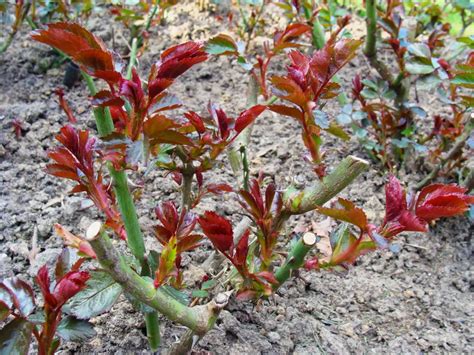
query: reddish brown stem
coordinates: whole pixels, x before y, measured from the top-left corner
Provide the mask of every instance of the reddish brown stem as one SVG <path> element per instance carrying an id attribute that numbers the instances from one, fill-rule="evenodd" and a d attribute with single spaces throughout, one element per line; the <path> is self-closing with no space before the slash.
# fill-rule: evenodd
<path id="1" fill-rule="evenodd" d="M 38 351 L 39 355 L 49 355 L 55 352 L 52 348 L 55 334 L 62 315 L 62 311 L 52 310 L 46 305 L 45 310 L 46 318 L 41 333 L 39 334 L 38 347 Z"/>

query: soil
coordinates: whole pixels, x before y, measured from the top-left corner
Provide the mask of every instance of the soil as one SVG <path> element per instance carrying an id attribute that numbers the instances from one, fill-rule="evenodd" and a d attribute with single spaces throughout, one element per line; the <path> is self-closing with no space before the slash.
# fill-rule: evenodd
<path id="1" fill-rule="evenodd" d="M 381 251 L 362 257 L 355 267 L 346 272 L 304 272 L 288 282 L 271 298 L 256 305 L 232 301 L 222 313 L 215 328 L 200 341 L 195 351 L 225 354 L 406 353 L 473 353 L 473 299 L 472 226 L 466 217 L 438 221 L 427 235 L 410 234 L 399 237 L 400 252 Z M 44 171 L 47 150 L 55 145 L 54 136 L 67 119 L 58 106 L 54 90 L 62 84 L 64 66 L 43 69 L 56 58 L 48 49 L 29 40 L 27 30 L 22 30 L 6 54 L 0 57 L 0 174 L 1 188 L 0 211 L 0 279 L 16 275 L 31 279 L 42 264 L 52 262 L 63 244 L 51 228 L 56 221 L 80 235 L 92 221 L 100 217 L 81 195 L 67 195 L 72 184 L 47 175 Z M 251 171 L 254 176 L 261 170 L 282 188 L 292 183 L 303 187 L 315 178 L 303 159 L 304 152 L 297 123 L 288 118 L 265 113 L 256 124 L 252 138 Z M 203 112 L 209 100 L 219 102 L 228 113 L 234 115 L 245 108 L 246 75 L 244 71 L 226 58 L 217 58 L 197 66 L 181 77 L 172 89 L 185 103 L 185 108 Z M 122 296 L 110 312 L 92 320 L 98 336 L 87 342 L 62 344 L 61 353 L 148 353 L 143 319 Z M 197 12 L 194 4 L 183 3 L 171 10 L 165 27 L 152 28 L 149 49 L 140 59 L 139 71 L 146 73 L 161 51 L 171 45 L 192 39 L 204 39 L 226 28 L 206 12 Z M 385 181 L 381 167 L 375 164 L 341 194 L 367 209 L 370 219 L 376 222 L 382 219 L 384 202 L 383 185 Z M 146 230 L 154 223 L 152 210 L 162 198 L 173 199 L 179 196 L 174 184 L 160 172 L 155 171 L 146 177 L 146 187 L 138 206 L 140 219 Z M 124 52 L 127 34 L 118 23 L 111 22 L 106 14 L 98 14 L 88 21 L 88 28 L 120 52 Z M 79 121 L 78 126 L 95 128 L 84 82 L 79 82 L 67 92 L 67 97 Z M 328 137 L 325 145 L 329 167 L 348 154 L 368 158 L 356 141 L 342 142 Z M 233 197 L 204 200 L 199 210 L 214 209 L 239 221 L 241 210 Z M 364 73 L 368 71 L 364 58 L 356 59 L 340 74 L 346 89 L 355 72 Z M 166 349 L 185 329 L 163 319 L 163 344 Z M 206 181 L 236 183 L 224 158 L 222 167 L 206 177 Z M 300 230 L 322 220 L 317 214 L 309 214 L 291 221 L 288 231 Z M 199 265 L 212 250 L 208 244 L 183 260 L 185 265 Z M 11 123 L 17 117 L 23 122 L 23 137 L 16 140 Z M 419 181 L 419 173 L 401 173 L 404 181 Z M 429 113 L 441 109 L 427 100 L 420 103 Z M 147 231 L 147 245 L 157 249 L 157 243 Z M 338 113 L 336 104 L 327 108 L 331 117 Z M 281 70 L 284 64 L 279 64 L 271 70 Z M 274 22 L 282 21 L 274 13 Z"/>

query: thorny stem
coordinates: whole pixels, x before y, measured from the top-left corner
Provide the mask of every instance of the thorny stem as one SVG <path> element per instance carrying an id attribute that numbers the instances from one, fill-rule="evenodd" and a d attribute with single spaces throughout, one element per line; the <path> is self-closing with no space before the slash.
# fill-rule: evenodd
<path id="1" fill-rule="evenodd" d="M 108 109 L 97 107 L 93 111 L 98 132 L 101 137 L 106 136 L 113 132 L 114 126 L 112 118 Z M 94 96 L 97 92 L 95 84 L 91 76 L 82 71 L 82 75 L 85 80 L 91 96 Z"/>
<path id="2" fill-rule="evenodd" d="M 367 15 L 366 24 L 367 32 L 366 39 L 365 54 L 369 61 L 371 65 L 379 74 L 383 79 L 389 82 L 389 85 L 393 85 L 394 79 L 389 69 L 383 62 L 378 60 L 377 55 L 376 49 L 377 39 L 376 37 L 377 33 L 377 18 L 375 0 L 366 0 L 366 17 Z"/>
<path id="3" fill-rule="evenodd" d="M 252 39 L 252 36 L 258 23 L 258 22 L 264 11 L 266 3 L 265 1 L 262 1 L 262 3 L 253 21 L 252 27 L 251 25 L 249 29 L 247 26 L 247 39 L 245 49 L 248 50 L 250 43 Z M 240 6 L 240 1 L 239 4 Z M 248 21 L 247 24 L 248 26 Z"/>
<path id="4" fill-rule="evenodd" d="M 242 172 L 242 183 L 245 189 L 246 184 L 248 185 L 248 175 L 247 178 L 247 183 L 246 180 L 246 168 L 248 173 L 248 161 L 247 163 L 247 167 L 244 166 L 243 157 L 247 157 L 246 151 L 248 146 L 250 142 L 253 125 L 253 123 L 243 130 L 235 140 L 233 144 L 228 151 L 228 156 L 230 163 L 232 169 L 235 175 L 236 175 Z M 247 100 L 246 104 L 247 108 L 249 108 L 257 104 L 258 100 L 258 85 L 257 81 L 253 75 L 251 75 L 249 80 L 247 92 Z"/>
<path id="5" fill-rule="evenodd" d="M 150 270 L 147 262 L 145 258 L 145 247 L 134 202 L 128 186 L 127 176 L 125 171 L 116 171 L 111 164 L 108 164 L 109 171 L 113 181 L 114 188 L 122 218 L 127 234 L 127 243 L 132 253 L 139 261 L 142 267 L 142 273 L 145 277 L 150 275 Z M 114 125 L 109 108 L 94 108 L 94 113 L 99 134 L 102 138 L 112 133 L 114 129 Z M 145 318 L 147 329 L 147 333 L 151 349 L 155 351 L 160 342 L 159 320 L 157 313 L 146 313 Z M 83 75 L 86 80 L 91 96 L 98 92 L 92 78 L 84 72 Z"/>
<path id="6" fill-rule="evenodd" d="M 289 254 L 285 262 L 277 269 L 275 273 L 275 277 L 279 283 L 279 284 L 274 287 L 276 289 L 288 279 L 294 271 L 302 267 L 304 263 L 305 256 L 312 248 L 316 243 L 316 236 L 312 233 L 308 232 L 303 235 L 294 245 Z"/>
<path id="7" fill-rule="evenodd" d="M 369 162 L 353 156 L 348 156 L 340 162 L 336 168 L 319 182 L 300 191 L 290 187 L 283 193 L 283 202 L 284 208 L 272 227 L 274 231 L 279 232 L 283 229 L 285 224 L 292 215 L 303 214 L 314 209 L 319 206 L 321 206 L 334 197 L 357 178 L 369 166 Z M 287 280 L 293 270 L 299 268 L 304 260 L 304 257 L 309 251 L 315 242 L 309 242 L 313 239 L 308 235 L 298 242 L 290 252 L 288 260 L 277 270 L 275 275 L 280 284 Z"/>
<path id="8" fill-rule="evenodd" d="M 365 51 L 365 55 L 370 58 L 376 56 L 376 27 L 377 25 L 375 0 L 366 0 L 366 12 L 367 20 L 366 18 L 367 28 L 366 44 Z"/>
<path id="9" fill-rule="evenodd" d="M 317 207 L 322 205 L 341 192 L 346 187 L 353 182 L 353 180 L 369 167 L 369 163 L 365 160 L 352 156 L 348 156 L 340 162 L 338 166 L 329 174 L 322 179 L 322 181 L 317 182 L 301 191 L 295 189 L 290 187 L 284 192 L 283 199 L 286 212 L 290 215 L 302 214 L 313 210 Z"/>
<path id="10" fill-rule="evenodd" d="M 395 90 L 396 96 L 395 103 L 398 108 L 401 108 L 403 103 L 406 99 L 409 92 L 407 84 L 404 80 L 403 68 L 400 68 L 400 72 L 395 79 L 390 69 L 385 64 L 385 63 L 377 58 L 376 46 L 377 42 L 376 34 L 377 30 L 377 17 L 375 0 L 366 0 L 366 13 L 367 17 L 366 22 L 367 33 L 366 38 L 365 54 L 370 64 L 389 85 L 391 89 Z M 413 116 L 408 112 L 407 112 L 408 116 Z"/>
<path id="11" fill-rule="evenodd" d="M 243 186 L 244 190 L 248 191 L 249 185 L 249 179 L 250 175 L 249 166 L 247 155 L 246 147 L 242 146 L 241 145 L 240 150 L 242 163 L 243 177 Z"/>
<path id="12" fill-rule="evenodd" d="M 101 226 L 93 225 L 101 222 L 94 222 L 86 233 L 87 239 L 97 256 L 98 261 L 105 271 L 129 293 L 143 303 L 153 308 L 161 313 L 171 320 L 179 323 L 191 329 L 198 335 L 202 335 L 212 328 L 219 313 L 228 301 L 228 297 L 222 294 L 219 295 L 213 300 L 207 304 L 198 306 L 191 308 L 182 304 L 160 288 L 156 289 L 151 282 L 141 277 L 128 265 L 123 256 L 118 253 L 111 240 L 106 234 Z"/>
<path id="13" fill-rule="evenodd" d="M 134 37 L 132 40 L 132 44 L 131 49 L 129 63 L 127 68 L 126 77 L 127 80 L 130 80 L 132 76 L 132 71 L 135 65 L 137 53 L 138 45 L 138 41 L 137 37 Z"/>
<path id="14" fill-rule="evenodd" d="M 45 316 L 46 318 L 43 324 L 43 329 L 39 335 L 38 344 L 38 351 L 39 355 L 48 355 L 53 354 L 57 346 L 54 346 L 54 337 L 62 314 L 61 311 L 56 311 L 45 305 Z"/>
<path id="15" fill-rule="evenodd" d="M 161 343 L 160 322 L 157 312 L 151 312 L 144 314 L 146 326 L 147 337 L 150 348 L 153 353 L 157 351 Z M 131 210 L 127 213 L 122 213 L 126 227 L 127 223 L 125 219 L 126 214 L 131 220 L 127 222 L 133 225 L 136 223 L 136 228 L 140 234 L 140 244 L 143 246 L 142 259 L 145 255 L 145 250 L 143 238 L 138 221 L 138 217 L 135 208 L 132 197 L 127 187 L 122 190 L 126 193 L 125 200 L 130 200 L 124 207 L 133 207 L 133 211 Z M 137 51 L 138 47 L 138 39 L 133 37 L 131 51 L 126 75 L 126 79 L 130 80 L 132 76 L 132 72 L 136 62 Z M 142 276 L 151 276 L 151 271 L 147 261 L 139 258 L 142 264 Z M 123 174 L 126 180 L 126 173 Z"/>
<path id="16" fill-rule="evenodd" d="M 192 182 L 194 174 L 192 167 L 189 167 L 187 163 L 182 173 L 183 178 L 182 189 L 182 208 L 184 208 L 189 211 L 191 209 L 192 201 Z"/>
<path id="17" fill-rule="evenodd" d="M 164 354 L 169 355 L 178 355 L 187 354 L 199 341 L 206 333 L 198 334 L 194 331 L 192 329 L 188 329 L 178 342 L 172 345 L 172 347 Z M 216 296 L 212 302 L 219 304 L 227 304 L 229 298 L 232 292 L 227 292 L 225 293 L 221 293 Z M 213 328 L 215 321 L 218 319 L 216 314 L 211 320 L 212 324 L 209 329 Z"/>
<path id="18" fill-rule="evenodd" d="M 147 338 L 151 351 L 154 352 L 158 351 L 161 343 L 160 324 L 159 316 L 157 312 L 151 312 L 145 314 L 145 318 Z"/>
<path id="19" fill-rule="evenodd" d="M 148 31 L 150 29 L 152 21 L 157 12 L 159 6 L 158 4 L 154 6 L 148 16 L 147 19 L 145 26 L 145 31 Z"/>

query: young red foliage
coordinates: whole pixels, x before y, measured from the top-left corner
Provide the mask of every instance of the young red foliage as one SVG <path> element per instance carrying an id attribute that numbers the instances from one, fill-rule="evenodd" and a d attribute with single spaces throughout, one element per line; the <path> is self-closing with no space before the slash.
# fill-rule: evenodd
<path id="1" fill-rule="evenodd" d="M 70 123 L 76 123 L 77 121 L 71 109 L 64 96 L 65 96 L 64 91 L 62 88 L 56 88 L 55 93 L 58 97 L 60 107 L 61 107 L 66 114 Z"/>
<path id="2" fill-rule="evenodd" d="M 66 302 L 84 288 L 89 277 L 89 273 L 85 271 L 71 271 L 65 274 L 61 279 L 57 280 L 53 291 L 51 293 L 51 287 L 48 272 L 48 267 L 45 265 L 40 268 L 36 277 L 36 281 L 40 288 L 44 298 L 47 308 L 52 311 L 56 311 L 62 307 Z"/>
<path id="3" fill-rule="evenodd" d="M 390 176 L 389 182 L 386 186 L 386 214 L 381 229 L 381 234 L 385 237 L 391 237 L 403 231 L 419 231 L 423 232 L 427 230 L 429 221 L 444 217 L 449 217 L 461 214 L 468 210 L 470 204 L 474 203 L 474 196 L 466 195 L 467 190 L 455 185 L 433 184 L 422 189 L 418 195 L 412 198 L 410 204 L 407 203 L 406 195 L 401 186 L 400 182 L 394 176 Z"/>
<path id="4" fill-rule="evenodd" d="M 140 139 L 144 129 L 144 125 L 147 120 L 152 120 L 159 112 L 176 108 L 182 105 L 174 96 L 164 92 L 174 81 L 177 77 L 183 74 L 193 66 L 208 59 L 202 43 L 190 41 L 170 48 L 163 52 L 158 62 L 153 65 L 149 73 L 147 89 L 145 90 L 137 72 L 133 70 L 131 80 L 124 78 L 121 73 L 121 63 L 115 63 L 112 53 L 108 51 L 103 42 L 87 30 L 79 25 L 72 23 L 56 23 L 48 25 L 45 29 L 37 30 L 32 33 L 33 39 L 51 46 L 65 53 L 86 72 L 92 76 L 107 81 L 110 90 L 103 90 L 97 93 L 92 99 L 94 105 L 102 107 L 110 107 L 114 114 L 117 123 L 116 128 L 118 132 L 124 131 L 125 135 L 133 141 Z M 183 139 L 180 133 L 173 130 L 165 133 L 161 132 L 158 137 L 152 137 L 162 143 L 167 142 L 181 144 Z M 133 109 L 127 114 L 123 109 L 126 100 Z"/>
<path id="5" fill-rule="evenodd" d="M 149 76 L 147 90 L 143 89 L 142 81 L 135 70 L 132 70 L 132 80 L 121 79 L 116 91 L 112 86 L 110 91 L 99 92 L 100 96 L 108 99 L 101 105 L 121 107 L 126 99 L 132 107 L 132 112 L 126 116 L 123 111 L 120 115 L 127 136 L 133 140 L 139 139 L 142 132 L 149 137 L 162 144 L 166 138 L 172 143 L 181 144 L 184 138 L 182 134 L 173 130 L 164 132 L 162 128 L 156 137 L 145 131 L 145 124 L 149 121 L 148 126 L 155 125 L 151 122 L 161 115 L 160 112 L 177 108 L 182 105 L 175 96 L 164 92 L 178 76 L 183 74 L 194 65 L 207 60 L 207 55 L 204 51 L 202 43 L 192 42 L 187 42 L 167 49 L 161 56 L 160 60 L 152 66 Z M 96 95 L 94 98 L 98 103 L 100 98 Z"/>
<path id="6" fill-rule="evenodd" d="M 263 264 L 268 266 L 271 262 L 273 254 L 273 249 L 276 243 L 279 232 L 276 228 L 275 221 L 280 215 L 283 205 L 281 194 L 276 190 L 276 186 L 272 183 L 267 186 L 265 190 L 264 196 L 262 196 L 260 182 L 255 179 L 251 181 L 249 191 L 241 190 L 239 193 L 241 197 L 240 203 L 248 212 L 260 231 L 257 235 L 261 249 L 261 257 Z"/>
<path id="7" fill-rule="evenodd" d="M 343 208 L 342 209 L 330 208 L 318 207 L 317 210 L 320 213 L 333 218 L 350 223 L 356 226 L 360 229 L 361 233 L 368 231 L 368 221 L 366 216 L 364 212 L 361 208 L 356 207 L 354 203 L 348 200 L 339 197 L 338 202 Z"/>
<path id="8" fill-rule="evenodd" d="M 333 253 L 327 261 L 315 258 L 308 261 L 306 267 L 310 269 L 316 269 L 338 265 L 350 265 L 361 255 L 371 250 L 389 247 L 389 243 L 397 234 L 408 231 L 423 232 L 428 231 L 428 223 L 433 220 L 444 217 L 449 217 L 461 214 L 468 210 L 470 204 L 474 203 L 474 196 L 466 195 L 466 189 L 453 185 L 434 184 L 426 187 L 417 195 L 408 200 L 405 192 L 397 178 L 391 175 L 385 188 L 386 198 L 386 212 L 382 225 L 378 227 L 368 223 L 365 213 L 347 200 L 339 199 L 339 203 L 343 204 L 344 209 L 318 208 L 319 212 L 336 219 L 356 225 L 361 231 L 358 237 L 354 236 L 347 228 L 342 228 L 331 243 Z"/>
<path id="9" fill-rule="evenodd" d="M 413 231 L 426 232 L 430 221 L 443 217 L 449 217 L 461 214 L 468 210 L 469 204 L 474 202 L 474 197 L 465 194 L 467 190 L 454 185 L 433 184 L 426 187 L 416 196 L 412 196 L 408 201 L 399 181 L 394 176 L 390 176 L 389 182 L 386 186 L 386 212 L 384 220 L 381 226 L 377 229 L 377 233 L 384 238 L 389 239 L 404 231 Z"/>
<path id="10" fill-rule="evenodd" d="M 193 213 L 187 212 L 184 208 L 179 214 L 173 202 L 166 202 L 155 208 L 155 215 L 162 224 L 155 226 L 155 235 L 164 248 L 160 258 L 158 270 L 156 272 L 155 287 L 161 286 L 170 276 L 174 276 L 174 285 L 181 288 L 182 276 L 180 266 L 182 253 L 197 248 L 202 238 L 201 234 L 193 233 L 197 222 L 197 218 Z"/>
<path id="11" fill-rule="evenodd" d="M 16 139 L 19 140 L 23 135 L 23 124 L 19 118 L 16 118 L 12 120 L 12 124 L 13 130 L 15 134 Z"/>
<path id="12" fill-rule="evenodd" d="M 415 212 L 418 217 L 428 222 L 439 218 L 455 216 L 464 213 L 469 209 L 469 205 L 474 203 L 474 196 L 466 195 L 467 189 L 454 185 L 432 184 L 422 189 L 419 194 L 415 204 Z"/>
<path id="13" fill-rule="evenodd" d="M 386 238 L 391 238 L 404 231 L 413 231 L 426 232 L 428 227 L 427 223 L 418 217 L 408 209 L 406 194 L 397 178 L 390 175 L 388 184 L 385 186 L 386 200 L 386 211 L 383 223 L 381 228 L 379 228 L 379 233 Z"/>
<path id="14" fill-rule="evenodd" d="M 332 38 L 321 50 L 315 51 L 313 55 L 309 57 L 300 52 L 294 50 L 289 53 L 291 64 L 287 67 L 287 76 L 273 76 L 271 79 L 274 95 L 296 106 L 276 105 L 270 105 L 270 109 L 278 113 L 293 117 L 303 126 L 303 140 L 310 153 L 312 161 L 319 176 L 324 175 L 324 170 L 321 166 L 320 135 L 322 129 L 334 134 L 341 135 L 341 129 L 337 125 L 324 122 L 317 117 L 318 106 L 321 106 L 321 100 L 333 98 L 338 94 L 339 85 L 330 81 L 335 74 L 354 57 L 357 49 L 362 41 L 354 40 L 336 40 Z"/>
<path id="15" fill-rule="evenodd" d="M 272 53 L 278 53 L 287 48 L 292 48 L 299 47 L 300 45 L 292 41 L 299 38 L 303 35 L 311 32 L 311 27 L 308 25 L 300 23 L 292 23 L 287 26 L 284 30 L 280 31 L 276 31 L 273 37 L 273 46 Z"/>
<path id="16" fill-rule="evenodd" d="M 51 285 L 47 266 L 45 265 L 39 269 L 35 280 L 40 289 L 44 299 L 44 313 L 45 319 L 41 331 L 35 334 L 39 347 L 39 354 L 44 355 L 54 353 L 55 349 L 59 346 L 59 342 L 54 339 L 56 331 L 62 318 L 62 308 L 65 303 L 79 292 L 86 287 L 86 283 L 90 276 L 87 271 L 79 271 L 74 268 L 56 280 L 56 285 L 51 292 Z"/>
<path id="17" fill-rule="evenodd" d="M 233 232 L 231 223 L 225 218 L 212 211 L 206 211 L 204 215 L 198 218 L 198 221 L 204 233 L 211 241 L 216 248 L 225 255 L 230 251 L 233 245 Z"/>
<path id="18" fill-rule="evenodd" d="M 115 69 L 113 56 L 102 41 L 77 23 L 59 22 L 47 25 L 45 29 L 36 30 L 32 32 L 32 38 L 37 41 L 44 43 L 59 50 L 67 55 L 86 72 L 94 77 L 101 78 L 110 83 L 116 83 L 121 79 L 121 74 Z"/>
<path id="19" fill-rule="evenodd" d="M 273 58 L 277 55 L 284 52 L 285 48 L 296 48 L 301 46 L 295 40 L 310 32 L 312 28 L 306 24 L 294 23 L 289 25 L 283 30 L 276 30 L 273 37 L 273 43 L 271 46 L 269 41 L 264 43 L 263 48 L 264 52 L 263 56 L 256 55 L 256 63 L 252 65 L 248 62 L 244 55 L 245 45 L 241 42 L 237 42 L 231 37 L 225 34 L 220 34 L 212 38 L 207 42 L 206 49 L 210 54 L 231 56 L 236 58 L 239 63 L 244 66 L 246 70 L 250 70 L 250 75 L 252 75 L 259 87 L 261 93 L 265 99 L 269 99 L 269 93 L 267 87 L 267 75 L 268 69 Z"/>
<path id="20" fill-rule="evenodd" d="M 196 177 L 198 190 L 194 195 L 192 191 L 189 207 L 195 207 L 204 196 L 210 193 L 217 194 L 233 190 L 230 186 L 223 184 L 203 184 L 204 174 L 214 166 L 217 158 L 239 135 L 247 126 L 254 122 L 257 117 L 265 111 L 266 106 L 256 105 L 242 112 L 235 118 L 229 117 L 217 104 L 209 103 L 208 108 L 208 115 L 204 116 L 192 111 L 184 113 L 184 120 L 174 120 L 162 115 L 156 116 L 145 123 L 145 133 L 149 139 L 151 153 L 159 152 L 159 144 L 165 142 L 180 146 L 175 155 L 172 155 L 172 161 L 164 163 L 158 163 L 160 167 L 172 172 L 175 179 L 180 186 L 185 174 L 190 180 Z"/>
<path id="21" fill-rule="evenodd" d="M 60 224 L 55 224 L 54 227 L 55 231 L 63 240 L 65 245 L 72 248 L 77 249 L 79 253 L 86 257 L 92 258 L 96 258 L 96 255 L 91 246 L 88 242 L 73 234 L 67 230 Z"/>
<path id="22" fill-rule="evenodd" d="M 114 229 L 120 237 L 125 238 L 125 231 L 122 224 L 120 216 L 114 204 L 115 200 L 110 190 L 103 184 L 101 174 L 96 174 L 94 168 L 94 153 L 96 141 L 94 138 L 90 138 L 88 131 L 78 131 L 74 127 L 67 125 L 61 129 L 60 133 L 55 137 L 63 146 L 55 149 L 49 152 L 47 155 L 57 163 L 46 165 L 46 171 L 50 174 L 59 177 L 73 180 L 78 183 L 71 192 L 73 193 L 82 192 L 86 192 L 88 196 L 95 204 L 107 217 L 107 225 Z"/>
<path id="23" fill-rule="evenodd" d="M 203 43 L 190 41 L 182 44 L 171 47 L 166 50 L 161 54 L 159 62 L 152 67 L 149 78 L 150 96 L 154 97 L 166 88 L 168 82 L 172 81 L 184 73 L 193 66 L 199 63 L 206 61 L 208 56 L 204 49 Z"/>
<path id="24" fill-rule="evenodd" d="M 237 298 L 241 300 L 256 297 L 263 294 L 268 296 L 272 291 L 272 285 L 278 283 L 272 273 L 264 270 L 264 271 L 257 273 L 250 272 L 247 265 L 247 259 L 249 248 L 249 241 L 250 231 L 246 230 L 235 245 L 234 239 L 234 235 L 231 223 L 225 218 L 212 211 L 206 211 L 203 216 L 199 217 L 198 221 L 204 233 L 211 241 L 214 246 L 232 263 L 243 279 Z"/>
<path id="25" fill-rule="evenodd" d="M 7 336 L 7 340 L 2 343 L 2 351 L 5 352 L 5 342 L 10 342 L 9 349 L 16 353 L 28 352 L 32 334 L 36 338 L 38 347 L 38 354 L 43 355 L 53 354 L 60 345 L 60 337 L 65 337 L 57 332 L 63 319 L 62 309 L 65 303 L 86 287 L 86 283 L 90 276 L 88 272 L 78 270 L 84 260 L 80 258 L 70 266 L 70 254 L 65 248 L 56 261 L 55 270 L 55 285 L 53 289 L 47 265 L 42 266 L 37 273 L 35 280 L 43 296 L 43 305 L 39 308 L 36 302 L 32 287 L 24 281 L 16 277 L 7 279 L 0 282 L 0 302 L 1 312 L 0 316 L 3 322 L 10 315 L 13 319 L 6 325 L 10 330 L 21 331 L 21 343 L 16 343 L 6 334 L 2 333 L 3 337 Z M 80 321 L 82 328 L 73 329 L 77 335 L 82 336 L 86 333 L 90 335 L 91 329 L 86 321 Z M 40 314 L 45 317 L 41 321 L 33 320 L 34 314 Z M 72 320 L 78 322 L 75 318 L 69 316 L 65 323 Z M 88 332 L 83 330 L 89 327 Z M 18 328 L 19 324 L 24 326 Z M 6 331 L 7 327 L 1 330 Z M 33 313 L 37 307 L 37 312 Z"/>

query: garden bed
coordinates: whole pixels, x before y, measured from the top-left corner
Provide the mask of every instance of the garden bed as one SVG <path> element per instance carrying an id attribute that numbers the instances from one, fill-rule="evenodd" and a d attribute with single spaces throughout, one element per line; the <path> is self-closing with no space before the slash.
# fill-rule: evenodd
<path id="1" fill-rule="evenodd" d="M 266 301 L 243 305 L 233 300 L 221 314 L 216 327 L 201 340 L 196 351 L 210 351 L 215 354 L 354 353 L 442 353 L 472 353 L 473 320 L 471 242 L 473 227 L 465 217 L 435 223 L 428 235 L 412 235 L 398 239 L 401 250 L 397 253 L 383 251 L 364 256 L 347 272 L 302 272 Z M 42 69 L 55 56 L 43 46 L 32 42 L 23 29 L 0 61 L 0 177 L 2 189 L 0 201 L 0 279 L 16 275 L 32 277 L 44 262 L 52 262 L 61 250 L 62 242 L 53 232 L 53 223 L 60 223 L 80 235 L 99 216 L 82 195 L 67 195 L 70 185 L 45 173 L 46 150 L 54 145 L 54 136 L 67 119 L 58 106 L 54 90 L 63 83 L 63 67 Z M 261 168 L 281 186 L 288 186 L 291 181 L 302 186 L 314 179 L 302 157 L 304 153 L 298 124 L 291 119 L 267 112 L 257 119 L 251 143 L 251 173 L 256 176 Z M 224 57 L 199 64 L 176 81 L 173 92 L 186 99 L 186 109 L 202 112 L 210 99 L 219 102 L 230 115 L 244 110 L 247 77 L 242 69 Z M 148 352 L 143 319 L 123 297 L 114 307 L 113 312 L 92 319 L 97 336 L 88 342 L 64 344 L 61 350 L 85 353 Z M 210 21 L 208 13 L 198 12 L 191 5 L 180 5 L 170 13 L 167 27 L 152 28 L 148 50 L 139 61 L 139 71 L 146 73 L 163 49 L 186 40 L 204 40 L 224 29 Z M 378 164 L 372 163 L 369 170 L 341 194 L 365 208 L 371 220 L 380 221 L 383 217 L 385 179 Z M 177 192 L 170 178 L 155 170 L 146 177 L 148 184 L 138 207 L 140 220 L 145 227 L 146 244 L 158 249 L 158 243 L 147 228 L 154 224 L 153 209 L 162 197 L 172 198 Z M 104 14 L 91 19 L 88 28 L 118 51 L 124 51 L 124 37 L 118 24 L 108 21 Z M 79 126 L 93 128 L 94 124 L 84 82 L 79 82 L 66 93 L 79 120 Z M 349 154 L 368 159 L 356 141 L 342 142 L 329 138 L 326 147 L 328 166 Z M 215 198 L 218 212 L 238 220 L 241 208 L 233 198 Z M 321 228 L 323 219 L 315 213 L 291 221 L 291 227 L 297 232 L 306 227 Z M 163 342 L 167 347 L 185 330 L 163 319 Z M 223 158 L 222 168 L 215 174 L 205 176 L 209 181 L 235 183 L 230 168 Z M 342 78 L 350 78 L 357 72 L 369 70 L 363 57 L 357 57 L 341 74 Z M 205 260 L 212 249 L 207 241 L 192 257 L 195 265 Z M 16 140 L 11 123 L 17 117 L 23 122 L 23 137 Z M 189 266 L 185 274 L 190 285 L 200 277 L 199 270 Z M 421 100 L 420 104 L 430 113 L 440 109 Z M 212 208 L 211 200 L 204 200 L 199 211 Z M 419 181 L 420 176 L 407 174 L 403 181 Z M 328 113 L 334 116 L 339 108 L 328 107 Z M 190 266 L 189 255 L 182 264 Z M 343 82 L 348 89 L 350 82 Z"/>

